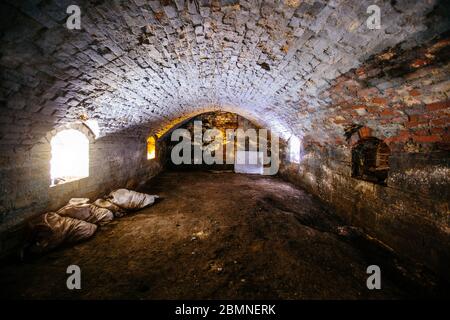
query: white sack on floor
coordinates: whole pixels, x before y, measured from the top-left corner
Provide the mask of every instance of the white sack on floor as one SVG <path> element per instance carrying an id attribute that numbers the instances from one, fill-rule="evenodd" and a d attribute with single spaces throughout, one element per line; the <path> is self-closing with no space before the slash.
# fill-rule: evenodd
<path id="1" fill-rule="evenodd" d="M 73 198 L 69 200 L 68 204 L 73 205 L 78 205 L 85 204 L 89 203 L 89 199 L 87 198 Z"/>
<path id="2" fill-rule="evenodd" d="M 85 221 L 87 221 L 90 217 L 91 216 L 89 204 L 75 205 L 71 205 L 69 204 L 59 209 L 57 212 L 60 216 L 64 216 L 73 218 Z"/>
<path id="3" fill-rule="evenodd" d="M 108 223 L 114 219 L 114 213 L 109 210 L 105 208 L 101 208 L 91 204 L 90 207 L 91 211 L 92 219 L 98 221 L 96 222 L 89 221 L 89 222 L 98 224 L 103 225 Z"/>
<path id="4" fill-rule="evenodd" d="M 51 212 L 42 215 L 33 220 L 30 224 L 31 232 L 31 251 L 35 253 L 41 253 L 55 248 L 63 244 L 71 244 L 90 238 L 95 233 L 97 226 L 91 223 L 68 217 L 62 217 L 56 213 Z"/>
<path id="5" fill-rule="evenodd" d="M 126 213 L 123 209 L 118 206 L 107 200 L 102 199 L 98 199 L 92 204 L 98 207 L 107 209 L 113 213 L 115 217 L 121 217 L 125 215 Z"/>
<path id="6" fill-rule="evenodd" d="M 68 204 L 57 211 L 58 214 L 65 217 L 70 217 L 76 219 L 82 220 L 88 222 L 102 225 L 107 223 L 113 220 L 114 216 L 112 212 L 106 209 L 97 207 L 97 206 L 89 204 L 73 205 Z"/>
<path id="7" fill-rule="evenodd" d="M 125 189 L 119 189 L 110 193 L 107 199 L 116 205 L 122 208 L 130 210 L 134 210 L 141 209 L 145 207 L 154 203 L 156 198 L 160 198 L 156 195 L 150 195 L 143 193 L 138 192 Z"/>

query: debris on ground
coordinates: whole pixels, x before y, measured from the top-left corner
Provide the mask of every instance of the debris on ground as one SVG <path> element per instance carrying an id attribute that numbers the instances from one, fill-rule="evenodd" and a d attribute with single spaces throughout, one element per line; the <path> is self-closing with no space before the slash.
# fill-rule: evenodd
<path id="1" fill-rule="evenodd" d="M 95 232 L 97 228 L 95 224 L 69 217 L 64 217 L 54 212 L 50 212 L 39 216 L 31 221 L 30 226 L 32 242 L 28 249 L 30 253 L 37 254 L 49 251 L 63 244 L 72 244 L 90 238 Z"/>
<path id="2" fill-rule="evenodd" d="M 153 204 L 158 196 L 147 194 L 125 189 L 119 189 L 110 193 L 106 199 L 98 199 L 91 205 L 88 198 L 71 198 L 68 203 L 56 212 L 49 212 L 41 215 L 32 220 L 28 225 L 27 240 L 24 246 L 30 253 L 35 254 L 49 251 L 63 244 L 72 244 L 92 237 L 97 229 L 97 225 L 101 226 L 110 222 L 116 217 L 120 217 L 124 215 L 129 211 L 133 211 L 138 210 Z"/>
<path id="3" fill-rule="evenodd" d="M 150 205 L 154 203 L 156 198 L 160 198 L 156 195 L 151 195 L 130 190 L 124 189 L 119 189 L 110 193 L 107 199 L 114 204 L 124 209 L 131 210 L 136 210 L 141 209 Z"/>

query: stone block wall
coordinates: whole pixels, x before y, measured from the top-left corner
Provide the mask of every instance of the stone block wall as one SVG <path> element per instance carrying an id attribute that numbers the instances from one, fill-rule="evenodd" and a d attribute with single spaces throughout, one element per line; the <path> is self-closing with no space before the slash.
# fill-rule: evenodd
<path id="1" fill-rule="evenodd" d="M 8 117 L 22 115 L 14 130 L 29 133 L 28 143 L 36 143 L 44 121 L 74 121 L 82 114 L 100 118 L 104 132 L 114 132 L 151 123 L 155 132 L 175 118 L 214 106 L 233 108 L 260 118 L 280 131 L 288 131 L 292 128 L 306 132 L 314 131 L 309 122 L 309 114 L 327 102 L 319 96 L 336 77 L 356 67 L 370 55 L 403 41 L 414 44 L 448 28 L 448 19 L 439 15 L 444 11 L 440 1 L 411 1 L 399 4 L 387 1 L 377 3 L 383 13 L 381 30 L 371 30 L 366 27 L 367 7 L 374 3 L 370 0 L 257 1 L 253 0 L 227 1 L 140 1 L 27 1 L 5 0 L 0 3 L 0 11 L 2 27 L 0 53 L 0 105 Z M 80 30 L 68 30 L 65 25 L 68 4 L 78 4 L 82 13 Z M 9 140 L 14 133 L 2 138 Z"/>
<path id="2" fill-rule="evenodd" d="M 0 255 L 8 253 L 18 245 L 23 235 L 23 228 L 26 220 L 43 212 L 55 210 L 66 204 L 69 199 L 75 197 L 86 197 L 93 201 L 117 188 L 135 188 L 160 172 L 164 166 L 161 160 L 165 157 L 164 144 L 157 142 L 157 159 L 147 160 L 146 149 L 146 138 L 114 134 L 91 140 L 89 148 L 89 177 L 74 181 L 50 187 L 50 168 L 51 150 L 50 143 L 45 139 L 28 150 L 17 154 L 12 150 L 2 153 L 0 157 L 2 164 L 0 171 L 0 211 L 1 217 L 0 228 Z"/>
<path id="3" fill-rule="evenodd" d="M 282 176 L 313 193 L 334 207 L 349 223 L 360 227 L 401 254 L 426 265 L 448 279 L 450 267 L 450 154 L 449 150 L 450 82 L 449 54 L 450 42 L 447 37 L 418 48 L 404 51 L 397 47 L 369 59 L 367 63 L 337 79 L 327 93 L 332 101 L 325 112 L 329 117 L 321 122 L 317 121 L 314 125 L 323 128 L 331 128 L 329 122 L 333 123 L 334 132 L 328 129 L 329 141 L 318 141 L 321 136 L 305 136 L 303 140 L 303 152 L 300 164 L 284 162 L 280 172 Z M 353 178 L 351 168 L 352 147 L 358 138 L 353 135 L 348 140 L 344 135 L 345 129 L 354 125 L 362 125 L 372 129 L 372 135 L 387 143 L 391 152 L 389 159 L 389 173 L 386 186 Z"/>
<path id="4" fill-rule="evenodd" d="M 213 110 L 227 110 L 258 120 L 274 132 L 285 135 L 294 134 L 304 138 L 305 154 L 301 165 L 287 165 L 283 168 L 285 176 L 298 182 L 332 204 L 355 222 L 379 233 L 387 243 L 412 256 L 421 257 L 435 266 L 448 266 L 442 262 L 448 251 L 448 203 L 439 192 L 448 189 L 448 152 L 449 92 L 448 37 L 414 49 L 450 29 L 448 1 L 378 1 L 383 16 L 381 29 L 371 30 L 366 26 L 367 8 L 374 1 L 362 0 L 257 1 L 253 0 L 225 1 L 140 1 L 26 1 L 6 0 L 0 3 L 0 206 L 2 230 L 31 214 L 58 206 L 72 196 L 93 195 L 137 179 L 142 180 L 158 171 L 160 166 L 146 160 L 144 132 L 155 134 L 177 119 Z M 72 183 L 49 189 L 49 149 L 40 139 L 57 126 L 77 121 L 84 116 L 97 120 L 104 136 L 92 144 L 91 177 Z M 392 167 L 386 188 L 350 178 L 350 146 L 344 138 L 344 127 L 355 123 L 371 128 L 375 136 L 390 145 Z M 65 24 L 68 4 L 79 4 L 82 13 L 80 30 L 69 30 Z M 388 217 L 390 208 L 407 221 L 396 217 L 380 226 L 381 216 Z M 0 232 L 1 239 L 9 238 L 8 234 Z M 330 174 L 331 179 L 320 179 Z"/>
<path id="5" fill-rule="evenodd" d="M 309 145 L 304 151 L 302 164 L 285 164 L 280 171 L 282 176 L 312 193 L 331 205 L 349 224 L 363 228 L 367 233 L 383 242 L 402 255 L 427 265 L 448 279 L 450 264 L 449 201 L 450 197 L 448 176 L 449 156 L 438 152 L 431 155 L 417 154 L 395 154 L 390 157 L 390 169 L 387 186 L 356 179 L 351 176 L 351 154 L 348 148 L 327 148 Z"/>

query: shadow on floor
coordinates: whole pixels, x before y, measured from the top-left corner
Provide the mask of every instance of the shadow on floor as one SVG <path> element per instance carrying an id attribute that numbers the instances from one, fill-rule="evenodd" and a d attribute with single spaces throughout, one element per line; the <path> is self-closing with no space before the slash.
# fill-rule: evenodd
<path id="1" fill-rule="evenodd" d="M 163 173 L 143 186 L 141 191 L 160 195 L 161 199 L 153 206 L 116 220 L 99 230 L 93 239 L 69 248 L 63 248 L 27 262 L 15 262 L 0 267 L 1 298 L 56 299 L 380 299 L 433 297 L 447 294 L 446 286 L 421 267 L 402 260 L 390 249 L 357 229 L 347 226 L 329 209 L 309 194 L 275 177 L 244 175 L 225 172 L 178 171 Z M 366 286 L 366 268 L 373 264 L 380 266 L 382 274 L 382 290 L 368 290 Z M 77 264 L 82 270 L 82 290 L 71 290 L 66 288 L 67 266 Z"/>

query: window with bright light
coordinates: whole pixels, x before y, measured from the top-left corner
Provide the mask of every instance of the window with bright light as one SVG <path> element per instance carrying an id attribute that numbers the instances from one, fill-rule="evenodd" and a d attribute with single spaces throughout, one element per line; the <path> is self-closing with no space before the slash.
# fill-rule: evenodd
<path id="1" fill-rule="evenodd" d="M 289 161 L 295 163 L 300 163 L 300 162 L 301 142 L 299 138 L 295 136 L 291 136 L 291 137 L 289 140 Z"/>
<path id="2" fill-rule="evenodd" d="M 147 140 L 147 159 L 155 159 L 156 155 L 156 141 L 154 137 L 149 137 Z"/>
<path id="3" fill-rule="evenodd" d="M 51 162 L 51 177 L 52 185 L 55 185 L 84 178 L 89 176 L 89 140 L 84 134 L 79 131 L 72 129 L 67 129 L 56 134 L 51 141 L 51 151 L 52 155 Z"/>

